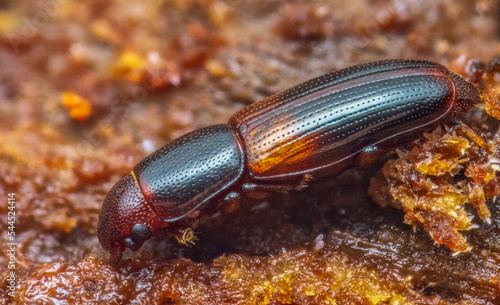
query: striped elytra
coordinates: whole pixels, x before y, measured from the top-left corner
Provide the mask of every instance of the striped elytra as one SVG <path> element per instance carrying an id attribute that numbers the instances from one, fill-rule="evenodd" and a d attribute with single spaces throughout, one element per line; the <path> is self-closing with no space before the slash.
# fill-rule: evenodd
<path id="1" fill-rule="evenodd" d="M 335 172 L 339 164 L 347 162 L 368 145 L 394 146 L 401 138 L 436 125 L 444 119 L 453 117 L 455 108 L 473 104 L 467 100 L 478 100 L 477 90 L 459 76 L 452 73 L 442 66 L 428 61 L 400 60 L 393 60 L 355 66 L 324 75 L 301 84 L 242 109 L 230 119 L 230 123 L 238 128 L 246 150 L 248 168 L 253 178 L 259 180 L 284 180 L 301 175 L 308 174 L 324 176 Z M 457 100 L 457 89 L 458 85 L 465 93 L 461 100 Z"/>

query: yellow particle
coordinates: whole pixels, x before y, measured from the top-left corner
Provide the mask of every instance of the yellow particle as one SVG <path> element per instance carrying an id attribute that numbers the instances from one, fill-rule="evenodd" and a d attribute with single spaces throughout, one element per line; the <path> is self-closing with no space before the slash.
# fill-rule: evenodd
<path id="1" fill-rule="evenodd" d="M 469 165 L 465 173 L 465 175 L 473 179 L 476 184 L 480 184 L 487 183 L 496 177 L 496 173 L 494 169 L 491 165 L 486 165 L 478 164 L 472 163 L 474 164 Z"/>
<path id="2" fill-rule="evenodd" d="M 463 132 L 475 143 L 481 147 L 484 148 L 486 147 L 485 142 L 485 140 L 477 133 L 469 127 L 463 125 L 459 127 L 459 130 Z M 466 148 L 465 146 L 464 150 Z"/>
<path id="3" fill-rule="evenodd" d="M 271 283 L 269 281 L 265 281 L 263 287 L 264 299 L 262 303 L 259 304 L 265 305 L 270 304 L 271 299 L 272 291 Z"/>
<path id="4" fill-rule="evenodd" d="M 449 42 L 441 39 L 442 40 L 438 40 L 436 44 L 435 42 L 435 49 L 438 53 L 442 54 L 447 52 L 449 50 L 450 46 Z"/>
<path id="5" fill-rule="evenodd" d="M 211 20 L 215 25 L 220 26 L 226 24 L 229 18 L 232 8 L 228 5 L 222 1 L 220 2 L 216 2 L 211 5 L 209 9 L 210 15 L 209 15 Z"/>
<path id="6" fill-rule="evenodd" d="M 365 269 L 357 270 L 356 269 L 352 270 L 343 266 L 339 266 L 333 261 L 330 266 L 331 271 L 328 275 L 330 276 L 332 281 L 329 288 L 337 292 L 347 285 L 351 287 L 352 291 L 358 295 L 362 295 L 367 298 L 370 304 L 376 304 L 388 302 L 392 296 L 389 291 L 385 290 L 378 279 L 377 274 Z"/>
<path id="7" fill-rule="evenodd" d="M 69 112 L 70 117 L 80 122 L 85 122 L 89 117 L 92 113 L 92 108 L 90 102 L 86 99 L 80 96 L 73 92 L 69 91 L 66 91 L 61 94 L 61 98 L 62 102 L 66 108 Z"/>
<path id="8" fill-rule="evenodd" d="M 184 231 L 182 236 L 180 237 L 176 237 L 176 238 L 179 243 L 189 247 L 193 245 L 195 245 L 195 241 L 199 239 L 195 236 L 195 232 L 190 228 L 189 228 Z"/>
<path id="9" fill-rule="evenodd" d="M 500 119 L 500 102 L 499 104 L 500 96 L 500 86 L 498 85 L 491 88 L 484 94 L 483 98 L 486 112 L 491 116 L 496 117 L 494 118 Z"/>
<path id="10" fill-rule="evenodd" d="M 119 42 L 120 42 L 120 38 L 117 34 L 116 32 L 107 21 L 103 20 L 93 21 L 90 27 L 91 30 L 94 35 L 98 38 L 104 41 L 115 44 Z"/>
<path id="11" fill-rule="evenodd" d="M 326 299 L 327 303 L 327 304 L 332 305 L 338 305 L 336 301 L 337 300 L 335 300 L 329 296 L 328 295 Z"/>
<path id="12" fill-rule="evenodd" d="M 14 32 L 19 26 L 19 22 L 20 18 L 13 13 L 11 12 L 1 12 L 0 10 L 0 34 L 8 34 Z"/>
<path id="13" fill-rule="evenodd" d="M 390 305 L 401 305 L 406 304 L 408 303 L 402 295 L 398 294 L 394 295 L 393 295 L 390 301 Z"/>
<path id="14" fill-rule="evenodd" d="M 471 192 L 469 194 L 469 198 L 470 202 L 474 207 L 478 213 L 480 218 L 485 221 L 490 222 L 491 213 L 490 212 L 487 205 L 486 204 L 486 200 L 483 188 L 482 187 L 478 185 L 474 185 Z"/>
<path id="15" fill-rule="evenodd" d="M 423 174 L 430 175 L 439 176 L 451 171 L 456 168 L 461 161 L 457 158 L 464 155 L 469 143 L 466 139 L 455 137 L 442 140 L 441 143 L 446 146 L 447 149 L 453 152 L 457 156 L 450 158 L 445 158 L 440 154 L 436 154 L 431 157 L 416 164 L 416 169 Z"/>
<path id="16" fill-rule="evenodd" d="M 210 74 L 216 77 L 223 77 L 227 75 L 228 73 L 227 69 L 218 61 L 216 60 L 210 60 L 206 62 L 205 67 L 208 70 Z"/>
<path id="17" fill-rule="evenodd" d="M 46 225 L 51 228 L 54 228 L 62 230 L 66 232 L 67 233 L 71 232 L 76 226 L 78 223 L 76 219 L 72 217 L 69 217 L 64 214 L 59 214 L 48 217 L 48 221 Z"/>
<path id="18" fill-rule="evenodd" d="M 308 289 L 307 287 L 305 291 L 304 291 L 307 296 L 315 296 L 317 294 L 313 287 L 308 287 Z"/>
<path id="19" fill-rule="evenodd" d="M 147 66 L 147 61 L 141 57 L 135 52 L 131 50 L 124 50 L 119 56 L 113 68 L 113 75 L 124 75 L 130 80 L 135 82 L 139 82 L 142 78 L 143 73 Z"/>

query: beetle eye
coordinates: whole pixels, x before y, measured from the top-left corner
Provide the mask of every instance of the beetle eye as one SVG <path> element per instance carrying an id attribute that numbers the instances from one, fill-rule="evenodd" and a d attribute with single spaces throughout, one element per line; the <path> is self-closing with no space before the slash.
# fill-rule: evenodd
<path id="1" fill-rule="evenodd" d="M 140 224 L 135 224 L 131 229 L 130 233 L 130 237 L 134 243 L 139 244 L 141 244 L 152 236 L 152 233 L 146 225 Z"/>

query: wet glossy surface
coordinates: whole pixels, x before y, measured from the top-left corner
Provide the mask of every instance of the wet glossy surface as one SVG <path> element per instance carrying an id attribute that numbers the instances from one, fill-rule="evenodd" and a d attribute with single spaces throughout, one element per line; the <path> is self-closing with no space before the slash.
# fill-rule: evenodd
<path id="1" fill-rule="evenodd" d="M 234 131 L 228 125 L 215 125 L 198 130 L 179 138 L 163 147 L 147 157 L 136 166 L 133 171 L 136 177 L 141 190 L 150 206 L 163 220 L 168 222 L 178 220 L 196 209 L 199 205 L 212 199 L 222 191 L 231 187 L 243 174 L 245 162 L 241 147 Z"/>

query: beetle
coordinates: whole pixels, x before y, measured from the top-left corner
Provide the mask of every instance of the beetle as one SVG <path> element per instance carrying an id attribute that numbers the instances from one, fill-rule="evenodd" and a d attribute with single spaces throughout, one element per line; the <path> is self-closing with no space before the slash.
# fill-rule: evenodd
<path id="1" fill-rule="evenodd" d="M 313 180 L 337 174 L 350 167 L 369 165 L 379 156 L 420 137 L 423 132 L 444 123 L 450 123 L 459 115 L 481 102 L 479 89 L 459 75 L 436 63 L 422 60 L 395 59 L 362 64 L 343 69 L 312 79 L 250 105 L 235 113 L 226 124 L 210 126 L 189 133 L 160 148 L 138 163 L 131 172 L 114 186 L 104 200 L 98 223 L 98 237 L 102 246 L 110 252 L 110 262 L 116 265 L 127 247 L 135 251 L 148 239 L 162 232 L 179 237 L 195 226 L 203 219 L 220 211 L 231 211 L 242 197 L 263 198 L 271 193 L 302 189 Z"/>

